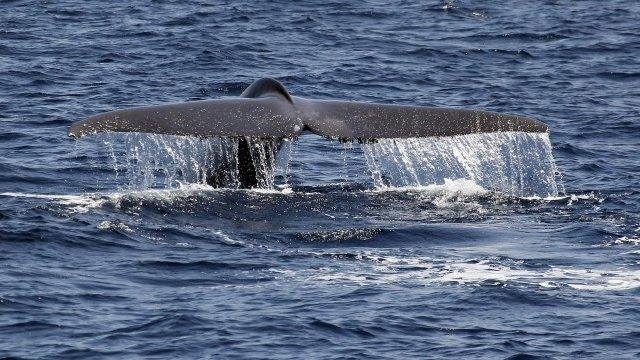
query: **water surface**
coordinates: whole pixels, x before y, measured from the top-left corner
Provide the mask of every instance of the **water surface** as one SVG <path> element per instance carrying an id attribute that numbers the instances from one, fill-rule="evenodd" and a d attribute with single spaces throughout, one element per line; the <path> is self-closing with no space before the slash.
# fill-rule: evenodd
<path id="1" fill-rule="evenodd" d="M 0 1 L 0 355 L 24 358 L 292 358 L 634 358 L 639 356 L 640 286 L 640 74 L 639 5 L 624 1 L 571 3 L 516 1 L 507 6 L 502 2 L 313 2 L 304 5 L 278 1 L 260 2 L 138 1 L 95 3 L 72 0 L 56 2 Z M 65 136 L 70 123 L 96 113 L 122 107 L 238 95 L 251 82 L 266 75 L 278 79 L 296 96 L 487 109 L 530 116 L 550 124 L 549 142 L 523 142 L 520 157 L 504 154 L 489 162 L 484 154 L 500 154 L 484 145 L 474 155 L 491 169 L 455 165 L 443 173 L 427 164 L 465 164 L 469 150 L 451 154 L 463 144 L 482 144 L 481 139 L 429 140 L 418 146 L 381 143 L 362 146 L 303 136 L 287 150 L 288 160 L 269 190 L 212 189 L 193 181 L 164 182 L 187 174 L 145 171 L 148 162 L 127 163 L 141 138 L 110 136 L 75 142 Z M 377 178 L 370 159 L 391 148 L 425 152 L 420 158 L 391 157 L 385 168 L 408 168 L 392 159 L 405 159 L 418 173 Z M 538 177 L 519 177 L 520 171 L 537 159 L 543 162 Z M 427 149 L 445 147 L 446 152 L 429 158 Z M 556 168 L 547 162 L 550 143 Z"/>

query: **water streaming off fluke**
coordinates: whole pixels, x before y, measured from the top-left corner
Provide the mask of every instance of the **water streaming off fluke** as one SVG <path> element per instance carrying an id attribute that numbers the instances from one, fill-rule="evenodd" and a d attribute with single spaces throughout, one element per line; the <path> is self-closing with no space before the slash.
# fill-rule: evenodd
<path id="1" fill-rule="evenodd" d="M 240 139 L 219 137 L 201 138 L 154 134 L 126 133 L 109 133 L 105 142 L 109 149 L 115 170 L 118 176 L 125 176 L 130 187 L 138 189 L 155 188 L 175 188 L 187 183 L 215 184 L 220 187 L 231 188 L 238 188 L 240 184 L 238 155 Z M 245 138 L 249 148 L 250 156 L 258 176 L 258 188 L 271 189 L 274 185 L 274 179 L 278 164 L 286 167 L 287 161 L 278 160 L 289 152 L 288 141 L 282 141 Z"/>
<path id="2" fill-rule="evenodd" d="M 448 180 L 468 180 L 486 189 L 516 196 L 555 196 L 563 192 L 554 161 L 548 134 L 506 133 L 479 134 L 439 138 L 383 139 L 370 143 L 345 148 L 346 153 L 330 156 L 363 156 L 362 162 L 371 175 L 371 179 L 362 179 L 363 183 L 373 181 L 373 187 L 380 189 L 403 187 L 416 187 L 443 184 Z M 107 143 L 118 176 L 125 176 L 131 188 L 174 188 L 186 183 L 214 184 L 219 187 L 239 188 L 239 138 L 200 138 L 136 133 L 112 134 L 107 135 Z M 245 138 L 249 146 L 252 161 L 259 179 L 257 188 L 273 189 L 277 173 L 286 173 L 290 162 L 301 161 L 292 158 L 290 140 L 281 141 Z M 343 171 L 358 172 L 350 168 Z M 328 147 L 327 152 L 333 151 Z"/>
<path id="3" fill-rule="evenodd" d="M 551 143 L 547 134 L 540 134 L 513 132 L 477 134 L 449 137 L 400 139 L 382 139 L 376 142 L 363 144 L 363 151 L 376 188 L 424 186 L 434 184 L 444 184 L 447 180 L 467 179 L 487 189 L 515 196 L 555 196 L 564 191 L 562 187 L 552 153 Z"/>

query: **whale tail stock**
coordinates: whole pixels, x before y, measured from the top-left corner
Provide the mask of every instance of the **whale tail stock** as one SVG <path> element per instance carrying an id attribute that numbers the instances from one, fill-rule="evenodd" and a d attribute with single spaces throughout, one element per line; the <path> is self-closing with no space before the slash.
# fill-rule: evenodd
<path id="1" fill-rule="evenodd" d="M 229 137 L 238 138 L 240 149 L 246 148 L 246 138 L 277 140 L 296 137 L 306 130 L 330 139 L 369 141 L 384 138 L 405 138 L 451 136 L 479 133 L 504 132 L 514 131 L 518 132 L 543 133 L 548 131 L 547 125 L 537 120 L 526 117 L 479 110 L 385 104 L 328 100 L 313 100 L 291 96 L 282 84 L 273 79 L 265 78 L 253 82 L 239 97 L 132 108 L 102 113 L 74 123 L 69 130 L 68 135 L 77 138 L 93 133 L 110 132 L 136 132 L 201 137 Z M 240 151 L 239 156 L 240 171 L 246 180 L 240 182 L 241 187 L 255 187 L 258 182 L 254 165 L 242 156 L 248 156 L 249 151 Z"/>

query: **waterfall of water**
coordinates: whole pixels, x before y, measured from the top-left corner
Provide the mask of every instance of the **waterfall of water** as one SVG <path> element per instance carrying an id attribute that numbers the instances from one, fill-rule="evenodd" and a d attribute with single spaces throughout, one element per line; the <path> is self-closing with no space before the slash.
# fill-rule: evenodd
<path id="1" fill-rule="evenodd" d="M 446 179 L 464 179 L 471 180 L 482 187 L 515 196 L 555 196 L 564 191 L 560 181 L 557 181 L 558 173 L 552 154 L 550 141 L 547 134 L 536 134 L 512 132 L 433 138 L 382 139 L 374 143 L 363 144 L 364 155 L 375 185 L 377 188 L 422 186 L 433 184 L 443 184 Z"/>
<path id="2" fill-rule="evenodd" d="M 186 183 L 199 183 L 204 184 L 213 182 L 222 187 L 231 188 L 239 188 L 238 161 L 239 138 L 199 138 L 152 134 L 128 133 L 109 133 L 105 142 L 110 150 L 116 173 L 125 175 L 128 181 L 128 186 L 134 188 L 174 188 Z M 257 175 L 259 188 L 273 188 L 277 165 L 284 162 L 277 161 L 278 152 L 287 155 L 287 141 L 283 142 L 272 140 L 245 138 Z M 284 150 L 279 152 L 280 147 Z"/>
<path id="3" fill-rule="evenodd" d="M 375 187 L 379 188 L 402 187 L 416 187 L 444 183 L 449 179 L 454 180 L 461 179 L 470 180 L 484 188 L 516 196 L 555 196 L 564 191 L 561 182 L 557 180 L 558 173 L 552 154 L 548 134 L 537 134 L 509 132 L 434 138 L 384 139 L 371 143 L 362 144 L 362 150 Z M 130 187 L 137 188 L 178 187 L 185 183 L 214 183 L 221 187 L 238 188 L 240 184 L 238 169 L 239 138 L 200 138 L 138 133 L 112 134 L 107 135 L 116 172 L 126 176 Z M 257 175 L 259 188 L 274 189 L 277 174 L 283 174 L 283 181 L 287 181 L 288 164 L 291 160 L 291 141 L 282 141 L 245 138 Z"/>

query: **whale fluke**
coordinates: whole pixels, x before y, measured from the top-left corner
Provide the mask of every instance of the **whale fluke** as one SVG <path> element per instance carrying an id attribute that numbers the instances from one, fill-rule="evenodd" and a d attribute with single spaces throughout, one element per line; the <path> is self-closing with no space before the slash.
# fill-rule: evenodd
<path id="1" fill-rule="evenodd" d="M 381 138 L 402 138 L 446 136 L 509 131 L 543 133 L 548 131 L 547 125 L 532 118 L 480 110 L 400 105 L 328 100 L 314 100 L 291 96 L 282 84 L 273 79 L 265 78 L 256 81 L 243 92 L 240 97 L 131 108 L 98 114 L 73 124 L 69 130 L 69 136 L 78 138 L 88 134 L 106 132 L 137 132 L 202 137 L 210 137 L 293 138 L 306 130 L 325 137 L 352 140 L 373 140 Z"/>
<path id="2" fill-rule="evenodd" d="M 296 137 L 305 130 L 331 139 L 369 141 L 385 138 L 435 137 L 510 131 L 543 133 L 549 131 L 545 124 L 537 120 L 521 116 L 501 114 L 489 111 L 326 100 L 314 100 L 291 96 L 282 84 L 273 79 L 265 78 L 253 83 L 238 97 L 141 107 L 112 111 L 96 115 L 73 124 L 69 130 L 69 136 L 78 138 L 88 134 L 106 132 L 135 132 L 200 137 L 231 137 L 237 146 L 236 166 L 239 186 L 243 188 L 252 188 L 264 183 L 265 174 L 261 169 L 273 162 L 283 139 Z M 208 184 L 215 187 L 226 187 L 224 172 L 211 163 L 204 176 Z M 255 156 L 254 151 L 265 156 Z"/>

